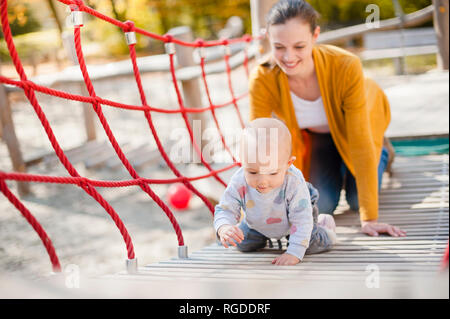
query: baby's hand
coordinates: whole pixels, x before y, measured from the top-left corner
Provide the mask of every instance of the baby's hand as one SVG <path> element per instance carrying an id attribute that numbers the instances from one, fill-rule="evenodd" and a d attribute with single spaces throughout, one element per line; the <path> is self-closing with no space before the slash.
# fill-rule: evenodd
<path id="1" fill-rule="evenodd" d="M 218 233 L 218 237 L 219 235 L 222 244 L 225 248 L 229 248 L 228 244 L 232 245 L 236 247 L 237 246 L 235 242 L 241 243 L 244 238 L 244 235 L 242 231 L 238 226 L 228 225 L 224 225 L 219 228 Z"/>
<path id="2" fill-rule="evenodd" d="M 287 253 L 283 253 L 283 254 L 279 256 L 272 261 L 272 264 L 279 265 L 294 265 L 300 262 L 300 259 L 292 255 Z"/>

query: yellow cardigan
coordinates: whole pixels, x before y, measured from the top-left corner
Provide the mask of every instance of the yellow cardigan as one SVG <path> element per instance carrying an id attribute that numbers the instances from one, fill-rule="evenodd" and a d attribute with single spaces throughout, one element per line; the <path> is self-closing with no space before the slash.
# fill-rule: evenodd
<path id="1" fill-rule="evenodd" d="M 316 45 L 313 49 L 313 58 L 322 98 L 332 138 L 343 161 L 355 178 L 357 186 L 361 220 L 372 220 L 378 218 L 378 176 L 377 169 L 381 153 L 384 133 L 390 121 L 390 110 L 389 103 L 383 91 L 374 81 L 364 77 L 361 63 L 358 57 L 347 51 L 331 45 Z M 250 120 L 257 118 L 274 116 L 285 122 L 293 137 L 293 155 L 297 157 L 294 163 L 308 177 L 309 173 L 310 147 L 307 134 L 299 128 L 291 98 L 287 75 L 277 66 L 271 66 L 260 64 L 251 75 L 249 84 L 250 100 Z"/>

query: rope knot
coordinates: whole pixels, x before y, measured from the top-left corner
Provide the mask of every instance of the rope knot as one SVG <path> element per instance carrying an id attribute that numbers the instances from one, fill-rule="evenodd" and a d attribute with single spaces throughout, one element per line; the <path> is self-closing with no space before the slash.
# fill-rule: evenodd
<path id="1" fill-rule="evenodd" d="M 101 104 L 102 100 L 102 98 L 96 95 L 92 97 L 95 101 L 97 105 L 98 104 Z"/>
<path id="2" fill-rule="evenodd" d="M 169 43 L 173 41 L 173 36 L 170 34 L 166 34 L 163 36 L 165 40 L 163 40 L 167 43 Z"/>
<path id="3" fill-rule="evenodd" d="M 122 30 L 125 32 L 131 32 L 135 31 L 135 25 L 133 21 L 128 20 L 123 23 L 127 26 Z"/>
<path id="4" fill-rule="evenodd" d="M 28 80 L 23 80 L 22 82 L 21 80 L 23 90 L 28 92 L 32 87 L 32 82 Z"/>
<path id="5" fill-rule="evenodd" d="M 85 177 L 78 177 L 77 183 L 81 188 L 85 187 L 89 188 L 90 184 L 89 186 L 88 179 Z"/>
<path id="6" fill-rule="evenodd" d="M 204 40 L 200 38 L 195 41 L 195 45 L 198 47 L 203 47 L 204 45 Z"/>
<path id="7" fill-rule="evenodd" d="M 73 11 L 79 11 L 80 9 L 80 7 L 84 6 L 84 4 L 83 0 L 73 0 L 73 3 L 69 5 L 70 10 Z"/>

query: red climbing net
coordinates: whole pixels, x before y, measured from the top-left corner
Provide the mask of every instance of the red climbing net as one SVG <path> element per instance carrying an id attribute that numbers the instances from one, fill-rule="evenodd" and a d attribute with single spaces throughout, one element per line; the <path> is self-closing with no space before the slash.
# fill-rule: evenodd
<path id="1" fill-rule="evenodd" d="M 120 217 L 109 203 L 101 196 L 95 187 L 119 187 L 138 186 L 156 202 L 168 217 L 175 231 L 179 246 L 185 246 L 181 229 L 171 210 L 151 188 L 149 184 L 166 184 L 181 182 L 204 202 L 213 214 L 214 208 L 210 201 L 191 184 L 192 181 L 212 177 L 226 187 L 226 183 L 217 174 L 239 165 L 226 144 L 215 110 L 226 106 L 233 105 L 237 113 L 241 126 L 244 126 L 237 102 L 247 95 L 235 96 L 231 79 L 230 52 L 227 48 L 231 44 L 241 42 L 249 43 L 255 39 L 247 35 L 241 38 L 212 41 L 197 40 L 193 42 L 180 41 L 169 34 L 161 36 L 136 27 L 132 21 L 121 22 L 104 15 L 85 5 L 82 0 L 57 0 L 70 7 L 72 13 L 84 12 L 117 26 L 125 32 L 134 32 L 164 42 L 170 48 L 167 53 L 170 63 L 170 71 L 179 106 L 178 110 L 169 110 L 153 107 L 148 104 L 136 59 L 135 43 L 128 43 L 133 70 L 142 105 L 129 105 L 108 100 L 97 96 L 86 66 L 82 48 L 80 29 L 83 24 L 74 24 L 74 34 L 75 48 L 80 68 L 89 96 L 76 95 L 42 86 L 28 80 L 14 43 L 7 15 L 7 0 L 0 0 L 1 4 L 0 9 L 2 29 L 9 52 L 20 79 L 16 80 L 0 76 L 0 82 L 21 88 L 24 92 L 39 119 L 58 158 L 70 176 L 59 177 L 0 171 L 0 190 L 21 213 L 35 230 L 44 244 L 50 258 L 54 271 L 61 271 L 61 267 L 52 242 L 43 228 L 32 214 L 10 190 L 4 180 L 31 182 L 69 184 L 77 185 L 98 202 L 112 218 L 124 239 L 128 259 L 134 259 L 135 255 L 132 240 Z M 35 91 L 57 97 L 91 104 L 98 117 L 113 148 L 132 179 L 121 181 L 104 181 L 88 179 L 80 175 L 68 159 L 57 140 L 47 119 L 36 97 Z M 186 108 L 177 81 L 174 62 L 174 44 L 199 48 L 218 46 L 226 47 L 224 58 L 231 101 L 219 105 L 212 102 L 205 72 L 205 57 L 201 55 L 200 62 L 203 83 L 210 106 L 202 108 Z M 129 110 L 134 110 L 143 112 L 162 158 L 177 178 L 171 179 L 151 179 L 140 177 L 121 149 L 102 111 L 102 105 Z M 180 113 L 188 130 L 190 141 L 204 166 L 208 169 L 209 173 L 201 176 L 191 177 L 183 176 L 170 159 L 163 147 L 152 120 L 152 112 L 167 113 Z M 205 160 L 193 136 L 193 132 L 187 117 L 189 113 L 206 112 L 210 111 L 224 148 L 232 156 L 233 164 L 215 171 Z M 244 67 L 248 77 L 248 52 L 244 50 Z"/>

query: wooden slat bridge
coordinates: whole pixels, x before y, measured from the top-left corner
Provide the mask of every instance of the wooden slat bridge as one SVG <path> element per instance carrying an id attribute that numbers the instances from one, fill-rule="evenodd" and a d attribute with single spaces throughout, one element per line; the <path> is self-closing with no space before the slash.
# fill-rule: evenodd
<path id="1" fill-rule="evenodd" d="M 295 266 L 274 266 L 270 262 L 282 252 L 277 246 L 250 253 L 241 253 L 234 248 L 226 249 L 215 243 L 198 251 L 191 253 L 188 259 L 173 259 L 139 267 L 137 274 L 130 275 L 124 272 L 109 277 L 111 278 L 158 283 L 163 281 L 175 291 L 179 288 L 190 291 L 187 287 L 203 283 L 204 294 L 192 294 L 198 297 L 233 297 L 237 298 L 260 297 L 286 297 L 290 298 L 319 297 L 380 297 L 384 298 L 397 297 L 429 297 L 448 298 L 448 271 L 443 272 L 439 270 L 442 257 L 448 242 L 449 226 L 448 212 L 449 200 L 448 155 L 434 155 L 421 157 L 397 157 L 394 163 L 392 178 L 385 175 L 380 196 L 380 221 L 397 225 L 407 231 L 407 237 L 395 238 L 384 235 L 377 237 L 369 237 L 360 232 L 358 214 L 347 210 L 346 202 L 341 202 L 336 215 L 338 241 L 333 250 L 318 255 L 307 255 L 301 263 Z M 283 250 L 287 246 L 283 241 Z"/>

